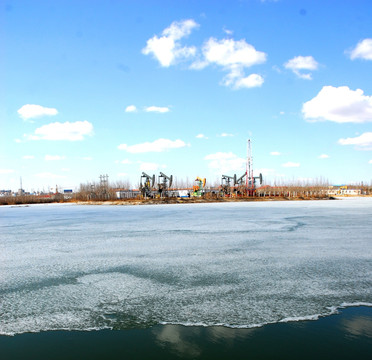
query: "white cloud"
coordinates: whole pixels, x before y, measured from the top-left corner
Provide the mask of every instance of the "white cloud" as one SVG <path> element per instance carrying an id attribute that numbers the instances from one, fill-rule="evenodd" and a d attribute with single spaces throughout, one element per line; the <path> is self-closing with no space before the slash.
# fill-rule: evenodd
<path id="1" fill-rule="evenodd" d="M 371 161 L 370 159 L 368 163 L 371 164 L 372 164 L 372 158 Z"/>
<path id="2" fill-rule="evenodd" d="M 48 172 L 45 172 L 41 173 L 35 174 L 36 177 L 44 179 L 57 179 L 66 178 L 66 176 L 62 176 L 62 175 L 55 174 Z"/>
<path id="3" fill-rule="evenodd" d="M 282 154 L 281 153 L 277 151 L 272 151 L 274 152 L 270 152 L 270 155 L 274 156 L 278 156 Z"/>
<path id="4" fill-rule="evenodd" d="M 372 150 L 372 132 L 366 132 L 359 136 L 352 138 L 339 139 L 338 143 L 342 145 L 355 145 L 358 150 Z"/>
<path id="5" fill-rule="evenodd" d="M 325 154 L 321 154 L 321 155 L 317 157 L 320 159 L 324 159 L 329 158 L 329 155 Z"/>
<path id="6" fill-rule="evenodd" d="M 12 169 L 0 169 L 0 174 L 8 174 L 16 172 Z"/>
<path id="7" fill-rule="evenodd" d="M 312 56 L 297 56 L 287 61 L 284 65 L 285 68 L 290 70 L 294 73 L 300 78 L 310 80 L 312 79 L 312 76 L 310 72 L 306 73 L 301 72 L 304 70 L 317 70 L 319 65 L 316 61 Z"/>
<path id="8" fill-rule="evenodd" d="M 145 111 L 147 112 L 151 112 L 164 113 L 168 112 L 171 110 L 167 107 L 150 106 L 149 107 L 145 107 Z"/>
<path id="9" fill-rule="evenodd" d="M 263 52 L 258 51 L 251 45 L 247 43 L 244 39 L 236 41 L 232 39 L 226 39 L 218 40 L 214 38 L 210 38 L 203 46 L 202 51 L 203 55 L 203 59 L 195 62 L 191 65 L 191 69 L 202 69 L 209 65 L 217 65 L 222 67 L 228 73 L 223 80 L 223 84 L 237 89 L 245 87 L 252 87 L 261 86 L 264 81 L 260 75 L 254 74 L 245 77 L 244 69 L 265 62 L 267 55 Z"/>
<path id="10" fill-rule="evenodd" d="M 368 60 L 372 60 L 372 38 L 368 38 L 359 42 L 356 46 L 351 52 L 349 57 L 353 60 L 358 58 Z"/>
<path id="11" fill-rule="evenodd" d="M 199 59 L 193 62 L 189 68 L 199 70 L 204 68 L 209 65 L 216 65 L 220 66 L 228 73 L 222 81 L 223 85 L 236 89 L 258 87 L 262 85 L 264 81 L 263 76 L 256 74 L 252 74 L 248 76 L 244 73 L 245 68 L 265 62 L 267 57 L 266 53 L 258 51 L 251 45 L 247 43 L 244 39 L 236 41 L 232 39 L 226 39 L 218 40 L 214 38 L 210 38 L 204 44 L 201 49 Z M 154 36 L 147 41 L 146 47 L 141 52 L 146 55 L 152 54 L 159 62 L 164 67 L 168 67 L 174 64 L 179 60 L 194 58 L 197 54 L 197 48 L 194 46 L 182 46 L 180 40 L 190 34 L 192 30 L 199 26 L 194 20 L 191 19 L 178 22 L 174 22 L 162 32 L 162 36 Z M 232 31 L 225 29 L 226 34 L 232 36 Z"/>
<path id="12" fill-rule="evenodd" d="M 228 29 L 224 27 L 223 30 L 227 35 L 233 35 L 233 31 Z"/>
<path id="13" fill-rule="evenodd" d="M 133 112 L 137 112 L 137 109 L 135 105 L 130 105 L 126 107 L 125 112 L 130 112 L 128 113 Z"/>
<path id="14" fill-rule="evenodd" d="M 22 157 L 22 158 L 27 160 L 36 158 L 32 155 L 26 155 Z"/>
<path id="15" fill-rule="evenodd" d="M 90 161 L 94 159 L 91 157 L 82 157 L 81 159 L 86 161 Z"/>
<path id="16" fill-rule="evenodd" d="M 362 90 L 358 89 L 354 91 L 345 86 L 338 87 L 328 86 L 324 86 L 317 96 L 303 104 L 302 111 L 305 119 L 310 119 L 314 121 L 318 121 L 327 120 L 339 123 L 344 123 L 348 122 L 357 123 L 372 122 L 372 96 L 366 96 Z"/>
<path id="17" fill-rule="evenodd" d="M 217 136 L 224 137 L 232 137 L 235 135 L 228 133 L 222 133 L 219 135 Z"/>
<path id="18" fill-rule="evenodd" d="M 236 68 L 242 68 L 249 67 L 266 62 L 267 55 L 263 52 L 258 51 L 251 45 L 247 43 L 244 39 L 236 41 L 232 39 L 223 39 L 219 41 L 215 38 L 211 38 L 203 45 L 203 52 L 205 63 L 202 64 L 204 67 L 211 64 L 216 64 L 225 67 L 229 70 Z"/>
<path id="19" fill-rule="evenodd" d="M 203 139 L 208 139 L 208 137 L 207 137 L 203 134 L 200 134 L 196 135 L 196 138 Z"/>
<path id="20" fill-rule="evenodd" d="M 247 88 L 260 87 L 264 82 L 264 81 L 263 77 L 257 74 L 252 74 L 248 76 L 243 78 L 238 79 L 235 81 L 234 88 L 238 89 L 243 88 Z"/>
<path id="21" fill-rule="evenodd" d="M 166 168 L 166 165 L 161 165 L 156 163 L 148 162 L 140 162 L 140 167 L 138 168 L 142 171 L 157 171 L 159 168 L 164 169 Z"/>
<path id="22" fill-rule="evenodd" d="M 17 143 L 22 143 L 22 140 L 20 139 L 15 139 L 13 140 Z"/>
<path id="23" fill-rule="evenodd" d="M 146 55 L 152 54 L 159 62 L 164 67 L 168 67 L 173 64 L 182 59 L 194 56 L 196 52 L 196 48 L 194 47 L 181 46 L 180 41 L 183 38 L 189 35 L 193 29 L 199 26 L 194 20 L 190 19 L 177 22 L 174 22 L 167 28 L 163 30 L 161 37 L 155 36 L 148 40 L 146 47 L 141 52 Z"/>
<path id="24" fill-rule="evenodd" d="M 61 171 L 66 172 L 68 172 L 72 170 L 69 168 L 61 168 Z"/>
<path id="25" fill-rule="evenodd" d="M 214 169 L 216 173 L 221 174 L 235 171 L 235 172 L 244 170 L 246 161 L 244 158 L 239 158 L 238 156 L 231 152 L 226 153 L 222 152 L 218 152 L 213 154 L 210 154 L 204 157 L 205 160 L 209 160 L 209 168 Z"/>
<path id="26" fill-rule="evenodd" d="M 186 143 L 179 139 L 172 141 L 172 140 L 160 138 L 152 142 L 147 142 L 130 146 L 126 144 L 120 144 L 118 147 L 119 150 L 124 150 L 130 153 L 135 153 L 156 152 L 163 152 L 169 150 L 169 149 L 185 147 Z"/>
<path id="27" fill-rule="evenodd" d="M 291 162 L 287 162 L 287 163 L 282 164 L 282 167 L 288 167 L 286 168 L 296 167 L 300 167 L 300 163 Z"/>
<path id="28" fill-rule="evenodd" d="M 125 177 L 129 174 L 125 173 L 118 173 L 117 176 L 120 177 Z"/>
<path id="29" fill-rule="evenodd" d="M 48 161 L 55 161 L 64 160 L 65 158 L 65 156 L 53 155 L 45 155 L 45 160 Z"/>
<path id="30" fill-rule="evenodd" d="M 73 123 L 67 122 L 63 123 L 57 122 L 48 124 L 36 129 L 33 135 L 26 136 L 29 140 L 61 140 L 76 141 L 83 140 L 85 136 L 91 136 L 93 133 L 93 126 L 90 122 L 86 121 L 78 121 Z"/>
<path id="31" fill-rule="evenodd" d="M 49 108 L 38 105 L 29 104 L 25 104 L 27 105 L 24 105 L 17 111 L 20 116 L 25 120 L 33 118 L 35 118 L 43 116 L 53 116 L 58 114 L 58 113 L 57 109 L 53 108 Z"/>

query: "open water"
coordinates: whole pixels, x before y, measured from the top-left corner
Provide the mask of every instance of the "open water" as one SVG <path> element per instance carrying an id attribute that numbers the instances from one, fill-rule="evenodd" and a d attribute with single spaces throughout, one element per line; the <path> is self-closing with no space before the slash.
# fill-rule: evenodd
<path id="1" fill-rule="evenodd" d="M 269 202 L 127 206 L 36 205 L 27 207 L 0 207 L 0 335 L 8 335 L 55 330 L 129 329 L 147 328 L 161 324 L 214 326 L 219 325 L 234 328 L 252 328 L 274 323 L 313 319 L 336 312 L 339 308 L 360 305 L 372 306 L 372 197 L 331 201 Z"/>

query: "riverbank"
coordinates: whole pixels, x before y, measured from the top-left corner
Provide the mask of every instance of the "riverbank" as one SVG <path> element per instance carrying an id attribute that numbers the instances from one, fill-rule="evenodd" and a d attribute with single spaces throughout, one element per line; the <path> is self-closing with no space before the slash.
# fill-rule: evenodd
<path id="1" fill-rule="evenodd" d="M 331 197 L 286 197 L 278 196 L 276 197 L 234 197 L 230 198 L 226 197 L 210 198 L 197 197 L 185 198 L 178 198 L 174 197 L 168 198 L 139 199 L 127 199 L 99 201 L 92 200 L 86 201 L 70 201 L 73 203 L 84 205 L 141 205 L 164 204 L 180 204 L 203 203 L 220 203 L 243 202 L 275 201 L 295 201 L 318 200 L 334 200 L 337 198 Z"/>
<path id="2" fill-rule="evenodd" d="M 210 327 L 170 325 L 158 325 L 147 329 L 105 330 L 87 332 L 71 331 L 52 331 L 37 333 L 29 333 L 12 336 L 0 336 L 1 358 L 5 360 L 32 359 L 81 359 L 143 359 L 147 358 L 156 359 L 247 359 L 294 359 L 369 359 L 372 351 L 372 308 L 362 306 L 343 309 L 337 314 L 321 318 L 315 321 L 302 321 L 272 324 L 252 329 L 236 329 L 219 326 Z"/>

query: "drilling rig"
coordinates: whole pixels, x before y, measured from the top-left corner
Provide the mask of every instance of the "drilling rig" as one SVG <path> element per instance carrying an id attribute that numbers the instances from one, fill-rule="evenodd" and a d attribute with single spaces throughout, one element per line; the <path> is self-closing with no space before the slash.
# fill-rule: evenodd
<path id="1" fill-rule="evenodd" d="M 256 189 L 256 181 L 260 181 L 259 182 L 261 186 L 263 182 L 263 177 L 261 173 L 257 176 L 253 176 L 253 158 L 251 152 L 251 143 L 248 139 L 247 149 L 247 153 L 246 170 L 244 174 L 238 178 L 235 173 L 234 176 L 222 175 L 221 182 L 221 193 L 225 196 L 231 196 L 234 191 L 237 196 L 254 196 Z"/>
<path id="2" fill-rule="evenodd" d="M 153 197 L 153 193 L 152 191 L 154 187 L 155 183 L 155 175 L 154 173 L 152 177 L 147 174 L 144 172 L 142 172 L 142 175 L 140 181 L 140 187 L 141 195 L 145 198 L 149 198 Z M 142 180 L 143 178 L 145 179 L 144 184 L 142 184 Z"/>
<path id="3" fill-rule="evenodd" d="M 246 192 L 247 196 L 253 196 L 255 195 L 256 187 L 256 180 L 259 180 L 260 184 L 261 185 L 262 185 L 263 179 L 262 175 L 260 172 L 259 176 L 254 177 L 253 174 L 253 160 L 251 148 L 251 141 L 252 140 L 248 139 L 247 146 L 247 156 L 246 169 L 246 173 L 238 180 L 245 178 L 244 177 L 245 174 L 246 180 Z"/>
<path id="4" fill-rule="evenodd" d="M 173 179 L 173 175 L 170 176 L 170 177 L 166 175 L 162 172 L 160 172 L 160 174 L 158 178 L 158 192 L 161 198 L 162 197 L 168 197 L 169 195 L 169 190 L 172 185 Z"/>

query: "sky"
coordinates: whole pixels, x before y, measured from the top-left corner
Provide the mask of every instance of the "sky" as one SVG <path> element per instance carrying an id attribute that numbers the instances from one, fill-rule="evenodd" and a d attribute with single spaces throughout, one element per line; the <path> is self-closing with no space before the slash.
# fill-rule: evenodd
<path id="1" fill-rule="evenodd" d="M 0 189 L 19 190 L 21 178 L 23 190 L 32 191 L 51 189 L 77 189 L 81 183 L 99 182 L 99 175 L 107 174 L 110 183 L 129 182 L 137 188 L 143 171 L 157 176 L 162 172 L 179 180 L 192 181 L 197 177 L 207 178 L 207 184 L 219 182 L 222 175 L 245 174 L 248 142 L 250 138 L 255 176 L 262 172 L 266 184 L 327 181 L 331 184 L 372 183 L 372 2 L 368 0 L 265 0 L 196 1 L 192 0 L 145 1 L 141 0 L 52 0 L 4 0 L 0 7 Z"/>

